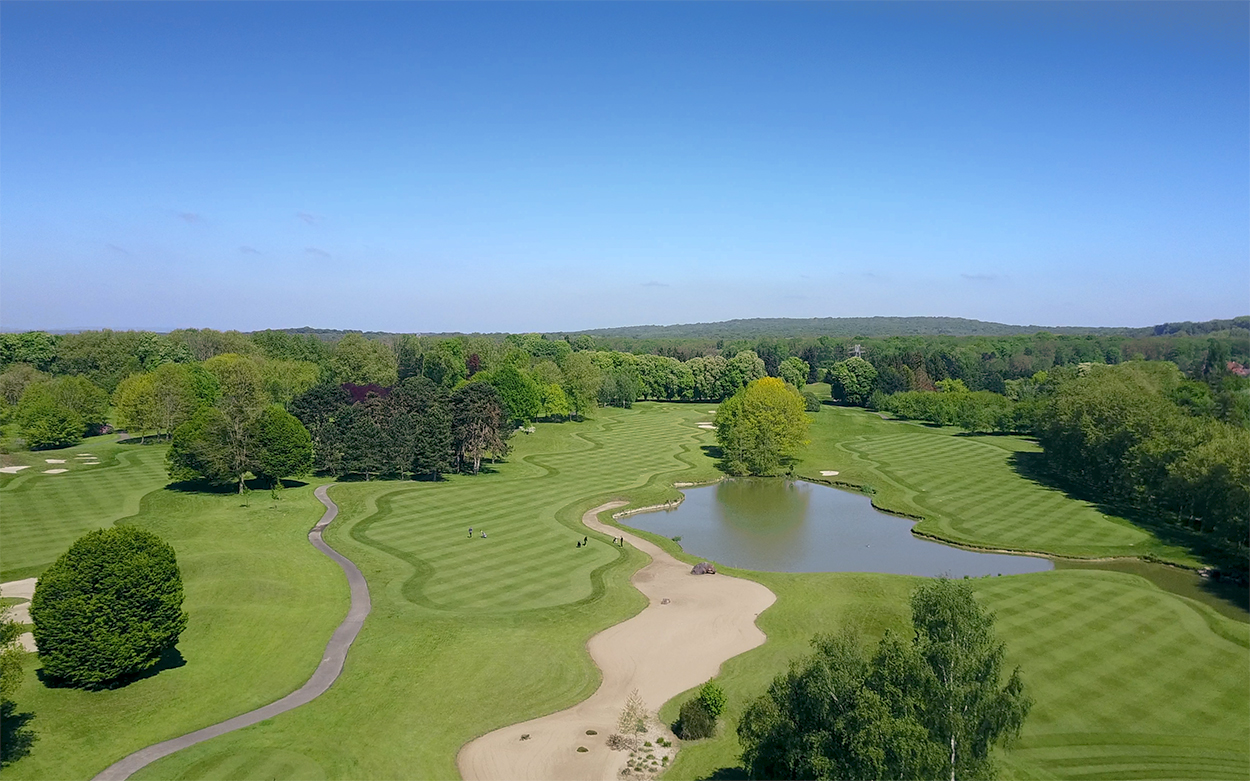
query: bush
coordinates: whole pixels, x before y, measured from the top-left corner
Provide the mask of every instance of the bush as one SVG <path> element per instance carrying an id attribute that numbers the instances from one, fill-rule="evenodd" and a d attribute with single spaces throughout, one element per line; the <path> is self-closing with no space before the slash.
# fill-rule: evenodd
<path id="1" fill-rule="evenodd" d="M 99 688 L 154 667 L 163 652 L 175 646 L 188 618 L 182 610 L 183 584 L 173 548 L 151 532 L 129 525 L 93 531 L 80 538 L 39 578 L 30 611 L 44 672 L 69 684 L 86 688 Z"/>
<path id="2" fill-rule="evenodd" d="M 727 698 L 722 688 L 709 680 L 699 691 L 698 698 L 703 704 L 714 721 L 723 713 L 727 703 Z"/>
<path id="3" fill-rule="evenodd" d="M 695 697 L 685 702 L 681 708 L 676 731 L 683 740 L 697 740 L 710 737 L 715 733 L 716 720 L 700 697 Z"/>
<path id="4" fill-rule="evenodd" d="M 802 394 L 807 412 L 819 412 L 822 405 L 820 399 L 813 393 L 809 391 L 803 391 Z"/>

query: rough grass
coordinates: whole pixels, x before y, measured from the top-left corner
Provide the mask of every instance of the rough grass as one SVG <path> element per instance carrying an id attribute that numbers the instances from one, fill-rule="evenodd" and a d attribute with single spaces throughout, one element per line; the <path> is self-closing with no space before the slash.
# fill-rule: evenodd
<path id="1" fill-rule="evenodd" d="M 4 515 L 0 529 L 0 581 L 6 582 L 38 575 L 68 548 L 73 541 L 88 531 L 112 525 L 114 521 L 138 513 L 141 496 L 166 484 L 164 457 L 167 446 L 119 443 L 113 435 L 88 439 L 80 445 L 65 449 L 5 454 L 5 465 L 30 464 L 29 468 L 12 475 L 0 474 L 0 514 Z M 90 453 L 98 457 L 99 465 L 85 465 L 75 455 L 79 453 Z M 43 469 L 64 468 L 70 470 L 61 474 L 44 474 Z M 46 464 L 48 458 L 66 460 L 65 464 Z"/>
<path id="2" fill-rule="evenodd" d="M 1161 540 L 1153 531 L 1104 513 L 1097 507 L 1027 477 L 1016 464 L 1041 450 L 1032 440 L 1011 436 L 967 436 L 952 428 L 939 429 L 909 422 L 887 421 L 865 410 L 825 407 L 811 429 L 811 442 L 796 471 L 807 479 L 872 487 L 876 506 L 924 519 L 915 528 L 920 533 L 967 545 L 1010 550 L 1032 551 L 1079 558 L 1133 556 L 1154 558 L 1194 567 L 1204 562 L 1187 548 Z M 837 477 L 821 477 L 820 470 L 839 470 Z"/>
<path id="3" fill-rule="evenodd" d="M 160 489 L 145 496 L 139 514 L 126 520 L 154 531 L 175 547 L 183 577 L 189 623 L 174 654 L 159 673 L 114 690 L 93 692 L 47 687 L 37 678 L 37 657 L 27 656 L 27 675 L 15 697 L 17 713 L 33 714 L 25 726 L 37 737 L 28 756 L 3 769 L 6 780 L 88 778 L 120 758 L 147 745 L 203 727 L 274 700 L 299 687 L 316 668 L 329 635 L 347 612 L 348 587 L 339 567 L 308 544 L 306 533 L 323 511 L 310 486 L 287 489 L 276 503 L 265 493 L 253 493 L 244 499 L 235 494 L 192 494 Z M 298 763 L 291 765 L 292 777 L 310 777 Z"/>

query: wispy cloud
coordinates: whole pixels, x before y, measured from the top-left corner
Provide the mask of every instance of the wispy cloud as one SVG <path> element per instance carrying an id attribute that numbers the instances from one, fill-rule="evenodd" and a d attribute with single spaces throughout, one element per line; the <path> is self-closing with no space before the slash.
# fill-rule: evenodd
<path id="1" fill-rule="evenodd" d="M 330 253 L 322 249 L 315 247 L 306 247 L 305 252 L 307 254 L 322 258 L 328 259 L 332 257 Z"/>
<path id="2" fill-rule="evenodd" d="M 1000 279 L 999 275 L 982 273 L 975 274 L 961 273 L 960 275 L 962 279 L 981 282 L 992 282 L 997 281 Z"/>
<path id="3" fill-rule="evenodd" d="M 199 223 L 204 221 L 202 216 L 198 213 L 186 212 L 181 212 L 176 216 L 184 221 L 191 224 Z"/>
<path id="4" fill-rule="evenodd" d="M 131 254 L 125 249 L 117 245 L 110 243 L 106 244 L 106 248 L 118 253 L 125 255 Z"/>
<path id="5" fill-rule="evenodd" d="M 312 225 L 317 225 L 322 222 L 323 218 L 317 215 L 310 213 L 301 211 L 296 214 L 298 218 L 307 224 Z"/>
<path id="6" fill-rule="evenodd" d="M 647 287 L 662 287 L 666 288 L 671 286 L 668 284 L 652 280 L 644 283 L 640 286 Z"/>
<path id="7" fill-rule="evenodd" d="M 258 255 L 261 254 L 258 250 L 250 246 L 244 245 L 239 247 L 239 252 L 246 254 L 254 254 Z"/>

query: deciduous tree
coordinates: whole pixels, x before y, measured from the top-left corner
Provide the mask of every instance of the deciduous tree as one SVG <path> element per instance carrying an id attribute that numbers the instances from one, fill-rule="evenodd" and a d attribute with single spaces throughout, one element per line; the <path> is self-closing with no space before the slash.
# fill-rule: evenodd
<path id="1" fill-rule="evenodd" d="M 726 469 L 734 474 L 766 475 L 775 473 L 781 465 L 806 443 L 806 434 L 809 423 L 803 398 L 798 391 L 778 378 L 764 378 L 753 381 L 721 405 L 716 416 L 716 436 L 723 453 Z"/>

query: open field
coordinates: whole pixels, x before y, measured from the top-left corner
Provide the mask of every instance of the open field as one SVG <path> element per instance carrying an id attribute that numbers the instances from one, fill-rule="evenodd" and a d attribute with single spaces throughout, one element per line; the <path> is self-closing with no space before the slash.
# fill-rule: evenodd
<path id="1" fill-rule="evenodd" d="M 95 692 L 45 687 L 36 676 L 37 658 L 28 656 L 26 679 L 14 697 L 17 715 L 30 714 L 23 727 L 36 736 L 28 756 L 3 769 L 5 779 L 89 778 L 110 763 L 146 745 L 196 729 L 276 699 L 301 685 L 317 665 L 329 634 L 347 611 L 348 588 L 338 567 L 308 544 L 306 533 L 324 509 L 313 497 L 313 485 L 285 490 L 277 503 L 265 493 L 252 493 L 247 508 L 236 494 L 192 494 L 158 489 L 144 497 L 139 515 L 127 520 L 156 532 L 175 547 L 183 575 L 189 624 L 168 666 L 159 673 L 116 690 Z M 125 455 L 142 463 L 152 455 L 159 464 L 165 448 L 127 446 Z M 57 505 L 56 491 L 43 499 L 50 506 Z M 57 483 L 57 491 L 71 490 L 72 482 Z M 6 509 L 5 526 L 12 522 Z"/>
<path id="2" fill-rule="evenodd" d="M 967 436 L 952 428 L 939 429 L 911 422 L 883 420 L 876 414 L 860 409 L 834 408 L 823 411 L 811 430 L 811 443 L 796 472 L 808 479 L 822 480 L 820 470 L 838 470 L 836 481 L 873 487 L 875 504 L 882 508 L 924 518 L 916 527 L 918 532 L 963 544 L 999 549 L 1032 551 L 1081 558 L 1149 556 L 1194 568 L 1204 563 L 1186 548 L 1161 541 L 1154 533 L 1115 516 L 1105 515 L 1099 508 L 1021 475 L 1011 462 L 1041 452 L 1035 442 L 1016 436 Z M 828 394 L 827 385 L 810 387 Z"/>
<path id="3" fill-rule="evenodd" d="M 119 519 L 138 513 L 141 497 L 167 483 L 164 460 L 166 446 L 142 446 L 117 442 L 114 435 L 86 439 L 82 444 L 67 449 L 5 454 L 5 465 L 30 465 L 15 474 L 0 474 L 0 514 L 4 514 L 0 535 L 0 581 L 6 582 L 37 575 L 67 549 L 73 541 L 87 531 L 107 526 Z M 91 459 L 76 457 L 83 452 L 94 455 L 99 465 L 84 464 Z M 44 469 L 66 469 L 66 473 L 44 474 Z M 47 464 L 47 459 L 64 460 L 63 464 Z"/>
<path id="4" fill-rule="evenodd" d="M 436 482 L 337 483 L 330 490 L 342 513 L 326 538 L 359 565 L 369 580 L 374 606 L 338 683 L 318 700 L 288 714 L 175 754 L 141 771 L 135 778 L 454 778 L 456 751 L 478 734 L 579 703 L 601 680 L 585 649 L 586 638 L 638 612 L 646 602 L 627 580 L 645 559 L 637 550 L 616 548 L 578 523 L 582 511 L 617 497 L 642 507 L 678 496 L 671 483 L 715 478 L 710 433 L 695 425 L 710 418 L 707 405 L 640 404 L 631 410 L 605 409 L 583 424 L 538 425 L 535 435 L 516 435 L 514 453 L 488 473 Z M 1248 628 L 1128 575 L 1085 570 L 977 580 L 978 593 L 999 615 L 999 627 L 1037 702 L 1021 741 L 1002 757 L 1005 775 L 1021 778 L 1246 777 L 1250 731 Z M 346 607 L 346 585 L 332 563 L 317 554 L 303 535 L 321 513 L 308 488 L 299 488 L 276 504 L 258 492 L 245 509 L 237 496 L 152 492 L 137 519 L 172 540 L 182 561 L 192 623 L 179 648 L 188 663 L 114 692 L 90 693 L 44 689 L 31 675 L 16 699 L 40 737 L 30 756 L 4 771 L 15 778 L 86 777 L 135 747 L 253 708 L 300 685 Z M 727 726 L 717 738 L 685 746 L 668 778 L 700 778 L 738 763 L 732 726 L 742 709 L 790 659 L 806 652 L 811 634 L 855 622 L 868 640 L 906 623 L 910 577 L 864 574 L 735 573 L 758 580 L 778 595 L 778 602 L 758 619 L 770 641 L 726 663 L 719 679 L 731 697 Z M 801 472 L 838 469 L 848 482 L 872 483 L 883 506 L 924 514 L 941 478 L 926 473 L 919 488 L 891 477 L 855 450 L 912 430 L 922 446 L 970 440 L 857 412 L 826 407 L 819 415 Z M 1106 523 L 1108 536 L 1125 527 L 1077 501 L 977 462 L 987 481 L 1010 483 L 1007 502 L 1036 490 L 1049 493 L 1042 510 L 1073 524 Z M 981 529 L 1012 528 L 1013 514 L 986 512 Z M 672 719 L 682 696 L 662 710 Z M 672 552 L 676 544 L 650 537 Z"/>

